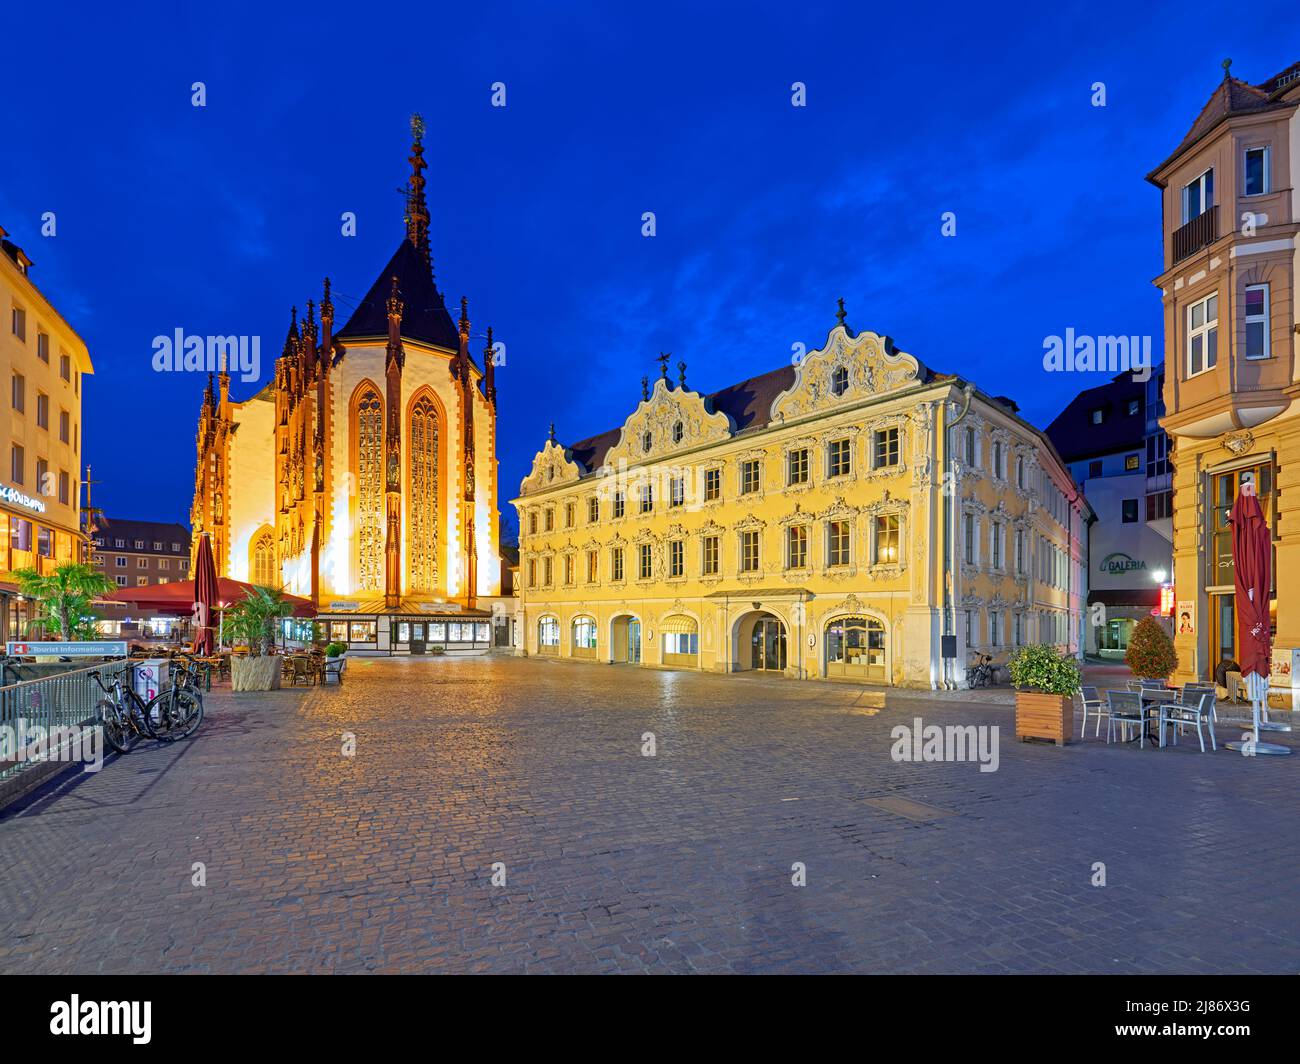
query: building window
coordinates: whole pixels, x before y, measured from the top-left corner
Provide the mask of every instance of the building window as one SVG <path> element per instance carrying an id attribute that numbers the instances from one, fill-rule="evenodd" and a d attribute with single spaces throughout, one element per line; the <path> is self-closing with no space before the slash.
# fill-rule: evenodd
<path id="1" fill-rule="evenodd" d="M 1089 471 L 1088 475 L 1089 479 L 1094 479 L 1102 476 L 1103 470 L 1103 462 L 1100 460 L 1092 460 L 1089 464 Z"/>
<path id="2" fill-rule="evenodd" d="M 875 431 L 873 441 L 874 465 L 878 468 L 898 465 L 900 452 L 898 427 L 893 427 Z M 967 445 L 967 462 L 973 465 L 975 460 L 974 439 L 973 431 L 968 430 Z"/>
<path id="3" fill-rule="evenodd" d="M 670 507 L 678 507 L 684 504 L 685 493 L 684 488 L 684 477 L 677 476 L 670 478 Z"/>
<path id="4" fill-rule="evenodd" d="M 740 551 L 740 569 L 741 573 L 757 572 L 759 568 L 759 533 L 754 530 L 741 532 Z"/>
<path id="5" fill-rule="evenodd" d="M 644 580 L 649 580 L 652 576 L 652 550 L 650 544 L 641 544 L 639 547 L 639 579 Z"/>
<path id="6" fill-rule="evenodd" d="M 1217 316 L 1218 304 L 1217 293 L 1192 304 L 1187 309 L 1187 327 L 1188 377 L 1194 376 L 1215 366 L 1217 361 Z"/>
<path id="7" fill-rule="evenodd" d="M 716 535 L 704 537 L 702 541 L 702 573 L 706 576 L 714 576 L 719 574 L 719 539 Z"/>
<path id="8" fill-rule="evenodd" d="M 1141 458 L 1140 454 L 1130 454 L 1125 457 L 1125 471 L 1140 471 L 1141 465 Z"/>
<path id="9" fill-rule="evenodd" d="M 1026 479 L 1025 462 L 1023 457 L 1017 457 L 1016 464 L 1016 476 L 1018 488 L 1022 490 L 1026 487 Z"/>
<path id="10" fill-rule="evenodd" d="M 39 495 L 47 495 L 52 494 L 52 490 L 49 484 L 48 461 L 43 458 L 38 458 L 36 465 L 36 489 Z"/>
<path id="11" fill-rule="evenodd" d="M 681 443 L 684 437 L 684 427 L 683 422 L 679 420 L 674 423 L 672 434 L 673 443 Z"/>
<path id="12" fill-rule="evenodd" d="M 973 468 L 977 465 L 977 459 L 978 455 L 976 430 L 972 427 L 968 427 L 965 432 L 965 461 L 968 467 Z"/>
<path id="13" fill-rule="evenodd" d="M 1154 492 L 1146 496 L 1147 509 L 1146 521 L 1154 521 L 1172 517 L 1172 490 L 1160 492 Z"/>
<path id="14" fill-rule="evenodd" d="M 125 548 L 125 538 L 115 538 L 115 546 L 119 548 Z"/>
<path id="15" fill-rule="evenodd" d="M 25 343 L 26 337 L 26 317 L 25 310 L 15 305 L 12 310 L 11 319 L 11 329 L 14 336 Z"/>
<path id="16" fill-rule="evenodd" d="M 828 452 L 828 477 L 847 476 L 851 470 L 851 442 L 847 439 L 830 441 Z"/>
<path id="17" fill-rule="evenodd" d="M 553 560 L 550 556 L 543 558 L 543 585 L 548 588 L 552 586 L 553 582 Z"/>
<path id="18" fill-rule="evenodd" d="M 576 520 L 576 504 L 572 502 L 568 502 L 565 506 L 565 527 L 570 528 L 574 527 Z"/>
<path id="19" fill-rule="evenodd" d="M 1244 195 L 1251 196 L 1266 194 L 1270 189 L 1270 152 L 1267 146 L 1246 149 L 1244 155 L 1245 172 L 1244 177 Z"/>
<path id="20" fill-rule="evenodd" d="M 145 542 L 139 538 L 134 541 L 134 547 L 138 550 L 143 550 L 145 546 Z"/>
<path id="21" fill-rule="evenodd" d="M 849 376 L 848 371 L 846 367 L 840 366 L 834 369 L 831 380 L 831 391 L 834 396 L 842 396 L 848 390 Z"/>
<path id="22" fill-rule="evenodd" d="M 787 458 L 787 485 L 793 485 L 807 483 L 809 474 L 808 451 L 806 447 L 789 451 Z"/>
<path id="23" fill-rule="evenodd" d="M 1245 357 L 1249 359 L 1263 359 L 1270 356 L 1269 303 L 1269 286 L 1264 284 L 1246 286 L 1244 294 L 1245 298 Z"/>
<path id="24" fill-rule="evenodd" d="M 143 557 L 139 557 L 137 560 L 137 569 L 147 569 L 149 564 L 148 558 Z"/>
<path id="25" fill-rule="evenodd" d="M 684 575 L 684 540 L 674 540 L 669 542 L 669 577 L 680 577 Z"/>
<path id="26" fill-rule="evenodd" d="M 1099 425 L 1103 424 L 1105 417 L 1105 412 L 1104 408 L 1096 408 L 1091 411 L 1091 423 L 1094 425 Z"/>
<path id="27" fill-rule="evenodd" d="M 996 440 L 993 445 L 993 466 L 992 473 L 995 478 L 1001 480 L 1005 480 L 1005 458 L 1004 445 L 1001 440 Z"/>
<path id="28" fill-rule="evenodd" d="M 252 579 L 254 584 L 271 587 L 278 587 L 280 583 L 277 574 L 274 539 L 271 531 L 268 529 L 254 540 L 251 559 Z"/>
<path id="29" fill-rule="evenodd" d="M 149 580 L 147 576 L 138 576 L 136 580 L 137 586 L 146 586 L 149 584 Z"/>
<path id="30" fill-rule="evenodd" d="M 544 513 L 544 525 L 546 533 L 554 530 L 554 512 L 553 508 L 547 508 Z"/>
<path id="31" fill-rule="evenodd" d="M 587 502 L 587 517 L 588 523 L 597 523 L 599 519 L 599 501 L 597 497 L 590 497 Z"/>
<path id="32" fill-rule="evenodd" d="M 70 357 L 66 354 L 62 354 L 60 361 L 60 375 L 63 380 L 67 381 L 71 381 L 71 362 Z"/>
<path id="33" fill-rule="evenodd" d="M 989 623 L 990 645 L 996 647 L 1001 645 L 1000 626 L 1000 619 L 998 611 L 989 611 Z"/>
<path id="34" fill-rule="evenodd" d="M 786 562 L 788 568 L 799 569 L 806 567 L 807 563 L 807 529 L 803 526 L 792 526 L 787 529 L 787 539 Z"/>
<path id="35" fill-rule="evenodd" d="M 624 578 L 624 557 L 622 548 L 612 548 L 610 553 L 611 571 L 611 579 L 616 582 L 621 582 Z"/>
<path id="36" fill-rule="evenodd" d="M 597 628 L 595 620 L 590 617 L 577 618 L 573 623 L 573 644 L 575 649 L 582 649 L 595 650 L 597 646 Z"/>
<path id="37" fill-rule="evenodd" d="M 650 513 L 653 509 L 653 492 L 651 484 L 646 483 L 639 486 L 639 512 L 643 514 Z"/>
<path id="38" fill-rule="evenodd" d="M 1138 499 L 1122 499 L 1122 523 L 1136 523 L 1138 520 Z"/>
<path id="39" fill-rule="evenodd" d="M 572 554 L 565 554 L 563 561 L 564 585 L 572 585 L 574 582 L 574 558 Z"/>
<path id="40" fill-rule="evenodd" d="M 964 556 L 966 564 L 975 566 L 977 558 L 977 528 L 974 515 L 968 513 L 963 515 L 963 522 Z"/>
<path id="41" fill-rule="evenodd" d="M 14 373 L 11 379 L 11 404 L 14 410 L 18 412 L 25 412 L 25 379 L 22 374 Z"/>
<path id="42" fill-rule="evenodd" d="M 1025 532 L 1018 528 L 1015 535 L 1015 570 L 1017 574 L 1025 574 Z"/>
<path id="43" fill-rule="evenodd" d="M 991 530 L 992 566 L 996 571 L 1003 568 L 1003 558 L 1005 529 L 1003 523 L 994 521 Z"/>
<path id="44" fill-rule="evenodd" d="M 409 424 L 410 436 L 408 466 L 411 496 L 408 506 L 408 555 L 412 589 L 431 590 L 438 586 L 439 568 L 439 529 L 438 500 L 439 424 L 435 405 L 428 396 L 421 396 L 411 409 Z"/>
<path id="45" fill-rule="evenodd" d="M 848 565 L 850 561 L 850 530 L 848 521 L 841 520 L 827 522 L 827 565 L 832 567 Z"/>
<path id="46" fill-rule="evenodd" d="M 593 549 L 587 552 L 587 583 L 596 583 L 598 576 L 598 551 Z"/>
<path id="47" fill-rule="evenodd" d="M 974 645 L 975 616 L 972 610 L 964 610 L 965 626 L 965 645 L 968 649 Z"/>
<path id="48" fill-rule="evenodd" d="M 24 448 L 20 445 L 12 445 L 11 450 L 11 479 L 14 484 L 23 485 L 25 481 L 25 455 Z"/>
<path id="49" fill-rule="evenodd" d="M 746 494 L 758 492 L 760 484 L 760 462 L 756 460 L 747 460 L 741 463 L 741 494 Z"/>
<path id="50" fill-rule="evenodd" d="M 1014 615 L 1014 645 L 1018 647 L 1023 645 L 1024 640 L 1023 623 L 1023 615 L 1019 613 Z"/>
<path id="51" fill-rule="evenodd" d="M 59 421 L 59 437 L 61 442 L 66 443 L 70 443 L 70 416 L 69 412 L 61 409 Z"/>
<path id="52" fill-rule="evenodd" d="M 360 589 L 374 591 L 383 588 L 385 533 L 383 520 L 385 489 L 383 462 L 384 435 L 382 402 L 376 390 L 367 388 L 358 400 L 355 415 L 357 446 L 357 547 L 358 581 Z"/>
<path id="53" fill-rule="evenodd" d="M 1140 413 L 1141 403 L 1139 399 L 1135 398 L 1128 399 L 1127 408 L 1127 414 L 1130 416 L 1135 416 Z"/>
<path id="54" fill-rule="evenodd" d="M 49 400 L 46 394 L 38 391 L 36 406 L 36 422 L 38 427 L 44 429 L 48 430 L 49 424 Z"/>
<path id="55" fill-rule="evenodd" d="M 529 521 L 528 526 L 530 535 L 536 535 L 538 531 L 538 515 L 536 511 L 531 511 L 529 514 Z"/>
<path id="56" fill-rule="evenodd" d="M 70 483 L 69 474 L 65 471 L 60 471 L 58 479 L 58 499 L 61 504 L 68 505 L 70 501 Z"/>
<path id="57" fill-rule="evenodd" d="M 625 495 L 621 490 L 615 492 L 613 503 L 613 518 L 622 518 L 625 513 Z"/>
<path id="58" fill-rule="evenodd" d="M 49 349 L 49 335 L 43 331 L 38 330 L 37 335 L 37 355 L 40 360 L 48 364 L 50 358 Z"/>
<path id="59" fill-rule="evenodd" d="M 118 587 L 126 587 L 128 583 L 128 578 L 123 575 L 116 575 L 115 580 Z"/>
<path id="60" fill-rule="evenodd" d="M 704 501 L 713 501 L 720 498 L 721 470 L 717 468 L 705 469 L 704 478 Z"/>
<path id="61" fill-rule="evenodd" d="M 878 565 L 884 564 L 893 565 L 899 561 L 899 515 L 878 515 L 875 520 L 874 539 L 874 563 Z"/>
<path id="62" fill-rule="evenodd" d="M 123 556 L 115 556 L 115 566 L 118 568 L 127 568 L 127 558 Z"/>
<path id="63" fill-rule="evenodd" d="M 1213 168 L 1209 168 L 1182 189 L 1182 220 L 1184 224 L 1208 210 L 1213 204 L 1214 195 L 1213 176 Z"/>
<path id="64" fill-rule="evenodd" d="M 547 647 L 558 648 L 560 641 L 560 634 L 558 618 L 553 617 L 544 617 L 539 620 L 539 647 Z"/>
<path id="65" fill-rule="evenodd" d="M 642 446 L 643 452 L 647 453 L 652 449 L 653 439 L 652 435 L 650 431 L 643 432 L 642 441 Z"/>

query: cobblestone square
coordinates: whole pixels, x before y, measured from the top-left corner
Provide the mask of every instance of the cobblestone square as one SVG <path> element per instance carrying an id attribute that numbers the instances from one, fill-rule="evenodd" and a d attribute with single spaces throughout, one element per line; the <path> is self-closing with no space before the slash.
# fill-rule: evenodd
<path id="1" fill-rule="evenodd" d="M 1294 972 L 1300 965 L 1300 936 L 1291 924 L 1300 838 L 1294 807 L 1300 759 L 1201 754 L 1193 736 L 1163 751 L 1093 740 L 1060 747 L 1014 741 L 1013 711 L 1004 691 L 981 701 L 834 684 L 496 657 L 354 659 L 345 686 L 242 696 L 213 692 L 205 725 L 192 741 L 169 747 L 145 745 L 94 774 L 72 774 L 0 813 L 0 972 L 962 972 Z M 974 763 L 893 761 L 891 729 L 920 717 L 925 724 L 998 725 L 1001 737 L 997 772 Z M 806 867 L 806 886 L 791 884 L 796 861 Z M 654 734 L 656 756 L 642 756 L 644 733 Z M 1096 863 L 1104 863 L 1106 886 L 1093 886 Z M 355 735 L 355 756 L 343 756 L 345 734 Z M 207 885 L 193 886 L 196 862 L 204 866 Z M 1220 745 L 1237 731 L 1221 723 Z"/>

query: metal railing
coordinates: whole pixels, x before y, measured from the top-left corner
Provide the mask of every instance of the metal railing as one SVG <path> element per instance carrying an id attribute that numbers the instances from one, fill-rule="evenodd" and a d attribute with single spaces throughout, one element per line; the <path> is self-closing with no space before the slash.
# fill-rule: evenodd
<path id="1" fill-rule="evenodd" d="M 66 739 L 66 730 L 93 724 L 97 702 L 105 696 L 92 675 L 97 673 L 107 684 L 112 676 L 133 669 L 133 663 L 124 658 L 0 686 L 0 806 L 70 764 L 59 759 L 60 750 L 51 746 Z M 46 738 L 33 744 L 25 741 L 38 734 Z"/>
<path id="2" fill-rule="evenodd" d="M 1218 206 L 1214 205 L 1179 228 L 1172 233 L 1172 262 L 1176 264 L 1217 240 L 1218 236 Z"/>

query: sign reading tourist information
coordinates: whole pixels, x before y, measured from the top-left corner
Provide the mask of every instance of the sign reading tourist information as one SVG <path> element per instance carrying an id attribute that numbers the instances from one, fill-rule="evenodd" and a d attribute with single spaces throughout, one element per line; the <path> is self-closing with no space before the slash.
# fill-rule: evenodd
<path id="1" fill-rule="evenodd" d="M 81 642 L 39 641 L 25 642 L 9 641 L 6 645 L 6 653 L 12 657 L 44 655 L 66 657 L 127 657 L 127 643 L 123 641 L 91 641 Z"/>
<path id="2" fill-rule="evenodd" d="M 45 504 L 8 485 L 0 485 L 0 500 L 15 505 L 40 513 L 45 512 L 46 508 Z"/>

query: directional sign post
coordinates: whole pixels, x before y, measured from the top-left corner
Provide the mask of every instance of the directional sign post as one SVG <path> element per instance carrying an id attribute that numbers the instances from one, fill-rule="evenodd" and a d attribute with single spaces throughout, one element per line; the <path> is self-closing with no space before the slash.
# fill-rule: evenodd
<path id="1" fill-rule="evenodd" d="M 123 641 L 8 641 L 6 645 L 6 653 L 12 657 L 41 656 L 77 657 L 127 657 L 127 643 Z"/>

